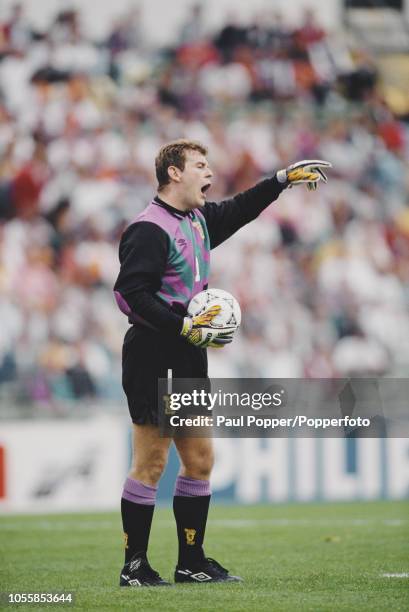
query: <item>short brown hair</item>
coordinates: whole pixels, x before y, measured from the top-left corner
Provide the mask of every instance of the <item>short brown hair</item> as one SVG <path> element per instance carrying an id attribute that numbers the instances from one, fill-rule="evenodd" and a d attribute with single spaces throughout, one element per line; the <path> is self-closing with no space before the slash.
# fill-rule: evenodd
<path id="1" fill-rule="evenodd" d="M 185 166 L 185 151 L 190 150 L 197 151 L 203 155 L 207 155 L 207 150 L 205 146 L 198 142 L 185 139 L 180 139 L 171 142 L 161 147 L 158 154 L 155 159 L 156 176 L 158 181 L 158 191 L 159 191 L 170 182 L 168 171 L 169 166 L 175 166 L 183 171 Z"/>

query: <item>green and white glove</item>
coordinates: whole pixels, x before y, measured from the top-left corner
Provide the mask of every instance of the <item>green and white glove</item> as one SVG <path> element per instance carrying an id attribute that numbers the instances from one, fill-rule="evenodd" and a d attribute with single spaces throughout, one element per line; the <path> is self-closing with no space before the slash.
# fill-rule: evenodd
<path id="1" fill-rule="evenodd" d="M 327 182 L 327 177 L 324 170 L 332 167 L 332 163 L 322 160 L 302 160 L 291 165 L 284 169 L 277 171 L 276 175 L 279 183 L 287 183 L 291 188 L 293 185 L 306 184 L 309 190 L 317 190 L 319 180 Z"/>
<path id="2" fill-rule="evenodd" d="M 213 305 L 201 314 L 194 317 L 185 317 L 181 335 L 186 338 L 189 342 L 198 347 L 204 348 L 209 347 L 216 348 L 220 348 L 232 342 L 234 330 L 221 328 L 215 328 L 211 326 L 211 322 L 220 313 L 221 306 L 217 305 Z"/>

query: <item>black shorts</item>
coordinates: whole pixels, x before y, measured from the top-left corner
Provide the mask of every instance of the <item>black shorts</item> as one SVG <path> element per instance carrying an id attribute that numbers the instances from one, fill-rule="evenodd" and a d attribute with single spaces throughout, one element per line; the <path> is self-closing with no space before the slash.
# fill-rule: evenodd
<path id="1" fill-rule="evenodd" d="M 207 378 L 208 368 L 206 350 L 194 346 L 181 337 L 162 334 L 141 326 L 134 325 L 127 332 L 124 339 L 122 358 L 122 385 L 127 397 L 129 410 L 133 424 L 151 424 L 158 425 L 158 378 L 168 378 L 168 370 L 172 370 L 172 378 L 191 378 L 200 379 Z"/>

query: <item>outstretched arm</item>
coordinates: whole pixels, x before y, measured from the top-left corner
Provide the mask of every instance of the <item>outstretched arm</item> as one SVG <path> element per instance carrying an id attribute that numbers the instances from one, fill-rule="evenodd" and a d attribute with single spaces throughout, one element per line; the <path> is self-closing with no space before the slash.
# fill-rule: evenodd
<path id="1" fill-rule="evenodd" d="M 272 178 L 266 179 L 258 183 L 253 187 L 229 199 L 223 201 L 219 204 L 212 202 L 207 202 L 202 210 L 209 233 L 211 248 L 215 248 L 231 236 L 242 227 L 256 218 L 268 206 L 277 199 L 283 190 L 288 186 L 306 184 L 308 189 L 315 190 L 319 181 L 328 181 L 322 168 L 331 168 L 331 163 L 321 160 L 303 160 L 277 172 Z"/>
<path id="2" fill-rule="evenodd" d="M 278 198 L 280 194 L 286 187 L 286 183 L 280 184 L 275 176 L 261 181 L 253 187 L 237 195 L 230 199 L 227 199 L 218 204 L 214 202 L 207 202 L 201 211 L 205 217 L 210 239 L 211 248 L 215 248 L 231 236 L 242 227 L 253 220 L 270 204 Z"/>

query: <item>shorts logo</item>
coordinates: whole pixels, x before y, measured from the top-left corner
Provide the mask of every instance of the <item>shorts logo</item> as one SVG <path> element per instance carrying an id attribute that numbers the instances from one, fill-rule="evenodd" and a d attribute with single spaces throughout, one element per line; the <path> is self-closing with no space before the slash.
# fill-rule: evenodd
<path id="1" fill-rule="evenodd" d="M 186 539 L 186 543 L 189 545 L 195 545 L 195 539 L 196 531 L 195 529 L 191 529 L 185 528 L 184 531 L 185 531 Z"/>
<path id="2" fill-rule="evenodd" d="M 162 397 L 164 405 L 164 414 L 167 415 L 174 414 L 174 412 L 170 407 L 170 395 L 168 394 L 166 394 L 162 396 Z"/>
<path id="3" fill-rule="evenodd" d="M 185 247 L 187 245 L 187 241 L 185 239 L 181 238 L 177 240 L 177 245 L 181 247 Z"/>

